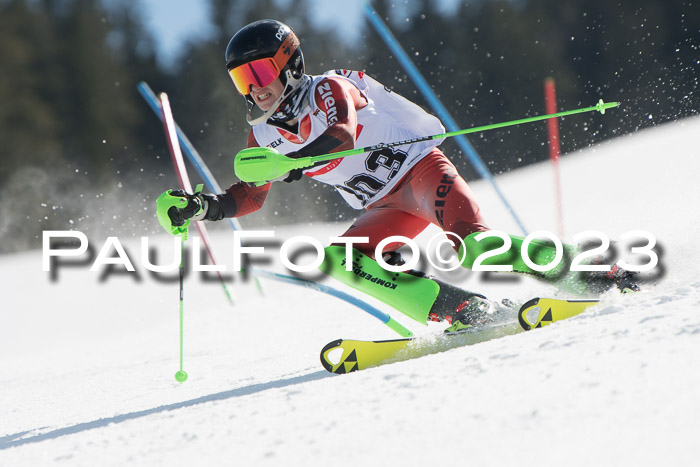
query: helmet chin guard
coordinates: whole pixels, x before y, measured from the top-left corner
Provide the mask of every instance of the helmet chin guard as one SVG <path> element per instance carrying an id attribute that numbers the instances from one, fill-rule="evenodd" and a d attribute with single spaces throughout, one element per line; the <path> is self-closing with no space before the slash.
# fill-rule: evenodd
<path id="1" fill-rule="evenodd" d="M 257 106 L 250 95 L 245 95 L 247 111 L 246 121 L 252 126 L 271 120 L 283 123 L 298 117 L 306 105 L 305 98 L 311 83 L 311 78 L 307 75 L 302 74 L 299 78 L 294 77 L 290 69 L 285 71 L 286 83 L 283 92 L 273 104 L 270 109 L 264 112 Z"/>

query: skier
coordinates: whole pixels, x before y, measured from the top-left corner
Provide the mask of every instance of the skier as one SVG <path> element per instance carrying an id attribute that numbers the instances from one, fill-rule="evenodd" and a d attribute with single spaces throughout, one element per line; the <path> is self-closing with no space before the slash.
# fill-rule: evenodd
<path id="1" fill-rule="evenodd" d="M 321 269 L 327 274 L 385 302 L 418 321 L 448 320 L 454 330 L 482 321 L 489 304 L 484 296 L 463 290 L 416 271 L 394 273 L 381 268 L 373 257 L 377 243 L 394 234 L 413 239 L 431 223 L 466 240 L 488 228 L 470 188 L 438 146 L 443 140 L 432 140 L 321 163 L 310 168 L 294 170 L 273 181 L 295 182 L 303 175 L 333 186 L 349 205 L 365 211 L 342 236 L 347 237 L 366 237 L 369 241 L 354 244 L 352 271 L 345 271 L 345 244 L 331 245 L 325 249 L 325 259 Z M 236 90 L 245 98 L 247 109 L 246 121 L 252 126 L 247 147 L 263 146 L 272 147 L 290 157 L 312 156 L 446 132 L 439 120 L 362 72 L 342 70 L 330 71 L 318 76 L 306 75 L 298 36 L 286 25 L 276 20 L 261 20 L 245 26 L 232 37 L 226 49 L 226 65 Z M 170 207 L 168 214 L 173 226 L 182 226 L 188 219 L 214 221 L 229 217 L 245 216 L 261 208 L 272 185 L 271 181 L 261 187 L 239 181 L 220 194 L 186 193 L 181 190 L 170 191 L 170 196 L 188 200 L 185 208 Z M 403 264 L 397 251 L 401 243 L 388 244 L 382 257 L 388 264 Z M 523 263 L 514 264 L 514 271 L 538 274 Z M 518 251 L 523 239 L 513 236 L 513 248 Z M 548 252 L 539 259 L 544 265 L 551 259 Z M 605 286 L 615 282 L 611 276 Z"/>

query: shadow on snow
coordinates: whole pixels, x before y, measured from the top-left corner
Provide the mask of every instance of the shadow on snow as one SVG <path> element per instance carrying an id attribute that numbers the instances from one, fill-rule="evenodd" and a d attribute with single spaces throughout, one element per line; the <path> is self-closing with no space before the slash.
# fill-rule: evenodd
<path id="1" fill-rule="evenodd" d="M 282 388 L 320 379 L 331 376 L 326 370 L 313 373 L 265 383 L 261 383 L 208 395 L 185 401 L 157 407 L 150 409 L 128 413 L 78 424 L 27 437 L 28 434 L 45 428 L 40 428 L 7 435 L 0 438 L 0 450 L 6 449 L 31 443 L 35 443 L 64 436 L 104 427 L 110 424 L 115 424 L 156 414 L 193 406 L 204 403 L 241 397 L 269 390 Z"/>

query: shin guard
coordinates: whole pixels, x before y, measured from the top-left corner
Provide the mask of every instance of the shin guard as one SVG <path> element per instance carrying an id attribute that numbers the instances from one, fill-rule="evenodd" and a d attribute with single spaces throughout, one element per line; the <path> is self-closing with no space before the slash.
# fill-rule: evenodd
<path id="1" fill-rule="evenodd" d="M 325 258 L 320 268 L 325 273 L 343 283 L 380 300 L 420 323 L 425 324 L 432 306 L 440 290 L 440 286 L 435 281 L 404 272 L 394 272 L 383 269 L 375 260 L 354 249 L 352 253 L 352 262 L 348 272 L 345 246 L 337 246 L 333 245 L 325 248 Z"/>

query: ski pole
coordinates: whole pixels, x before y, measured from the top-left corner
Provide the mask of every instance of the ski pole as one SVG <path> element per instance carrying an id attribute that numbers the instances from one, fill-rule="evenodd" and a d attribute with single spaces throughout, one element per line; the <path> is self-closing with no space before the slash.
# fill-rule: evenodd
<path id="1" fill-rule="evenodd" d="M 180 383 L 187 381 L 188 375 L 183 369 L 184 325 L 184 247 L 188 232 L 189 220 L 184 226 L 176 228 L 181 240 L 181 254 L 179 272 L 179 325 L 180 343 L 179 348 L 180 366 L 179 370 L 175 373 L 175 379 Z M 174 134 L 174 125 L 172 113 L 167 95 L 163 92 L 160 96 L 162 107 L 163 123 L 167 138 L 170 153 L 175 163 L 176 167 L 184 166 L 184 161 L 181 154 L 176 134 Z M 189 192 L 193 192 L 189 179 L 177 170 L 177 173 L 181 186 Z"/>
<path id="2" fill-rule="evenodd" d="M 235 158 L 234 169 L 237 176 L 244 182 L 261 184 L 280 177 L 291 170 L 308 168 L 319 162 L 324 162 L 383 149 L 439 139 L 480 132 L 576 114 L 594 111 L 599 111 L 602 115 L 608 109 L 620 106 L 620 102 L 605 103 L 601 98 L 597 105 L 593 106 L 555 113 L 465 129 L 435 135 L 420 137 L 389 143 L 381 143 L 376 145 L 342 151 L 323 155 L 292 158 L 286 156 L 271 148 L 265 147 L 252 147 L 239 151 Z"/>

